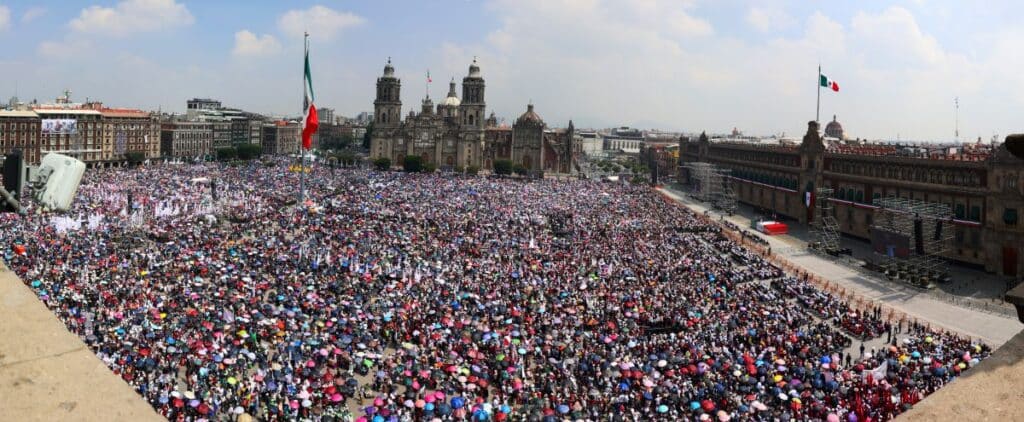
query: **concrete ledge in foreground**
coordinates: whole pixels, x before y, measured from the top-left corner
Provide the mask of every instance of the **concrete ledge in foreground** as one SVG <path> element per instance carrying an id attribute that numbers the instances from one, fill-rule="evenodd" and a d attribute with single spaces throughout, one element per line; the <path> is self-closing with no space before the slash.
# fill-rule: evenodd
<path id="1" fill-rule="evenodd" d="M 1021 331 L 993 353 L 990 357 L 968 371 L 961 377 L 929 396 L 912 409 L 898 417 L 896 421 L 1001 421 L 1024 421 L 1024 331 Z"/>
<path id="2" fill-rule="evenodd" d="M 78 337 L 71 333 L 36 297 L 34 293 L 0 262 L 0 421 L 165 421 L 130 386 L 112 373 L 88 348 Z"/>

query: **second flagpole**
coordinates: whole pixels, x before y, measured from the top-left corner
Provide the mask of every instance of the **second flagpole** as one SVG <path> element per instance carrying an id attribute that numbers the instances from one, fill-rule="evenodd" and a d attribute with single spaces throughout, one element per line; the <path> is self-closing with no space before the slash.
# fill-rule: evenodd
<path id="1" fill-rule="evenodd" d="M 817 88 L 817 96 L 816 117 L 815 122 L 820 124 L 820 101 L 821 79 L 821 68 L 820 63 L 818 67 Z"/>

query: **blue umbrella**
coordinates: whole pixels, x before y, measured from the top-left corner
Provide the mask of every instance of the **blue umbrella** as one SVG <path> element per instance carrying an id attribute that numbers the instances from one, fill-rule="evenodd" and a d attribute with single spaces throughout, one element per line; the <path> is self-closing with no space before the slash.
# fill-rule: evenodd
<path id="1" fill-rule="evenodd" d="M 558 406 L 557 409 L 559 413 L 565 414 L 569 413 L 570 409 L 569 406 L 565 405 L 566 404 L 562 404 Z"/>

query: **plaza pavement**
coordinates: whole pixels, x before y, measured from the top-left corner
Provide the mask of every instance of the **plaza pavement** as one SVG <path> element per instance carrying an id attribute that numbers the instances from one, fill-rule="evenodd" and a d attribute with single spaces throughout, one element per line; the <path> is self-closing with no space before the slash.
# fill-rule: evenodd
<path id="1" fill-rule="evenodd" d="M 0 262 L 0 421 L 160 421 L 165 420 L 127 384 L 117 376 L 76 336 L 68 331 L 61 321 L 40 302 L 34 292 Z"/>
<path id="2" fill-rule="evenodd" d="M 756 235 L 768 241 L 774 255 L 783 257 L 806 271 L 833 282 L 853 293 L 858 297 L 882 303 L 920 321 L 975 338 L 979 338 L 994 348 L 1001 346 L 1021 330 L 1021 326 L 1015 317 L 999 312 L 987 312 L 974 308 L 958 306 L 936 298 L 927 292 L 897 287 L 888 281 L 867 275 L 847 266 L 806 251 L 801 242 L 792 237 L 786 240 L 775 237 Z M 668 188 L 660 188 L 661 193 L 700 214 L 709 210 L 705 205 L 685 197 L 681 192 Z M 732 215 L 724 218 L 742 228 L 750 228 L 750 220 L 742 215 Z"/>

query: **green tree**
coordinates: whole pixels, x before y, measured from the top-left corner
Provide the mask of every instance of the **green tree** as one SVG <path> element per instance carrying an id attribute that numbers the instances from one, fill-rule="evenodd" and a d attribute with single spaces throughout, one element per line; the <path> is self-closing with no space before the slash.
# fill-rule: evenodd
<path id="1" fill-rule="evenodd" d="M 356 160 L 356 156 L 352 152 L 348 151 L 341 151 L 334 155 L 335 158 L 341 165 L 346 166 L 353 165 Z"/>
<path id="2" fill-rule="evenodd" d="M 380 171 L 385 171 L 390 169 L 392 164 L 390 159 L 385 157 L 381 157 L 373 160 L 373 164 L 376 169 Z"/>
<path id="3" fill-rule="evenodd" d="M 417 155 L 406 155 L 402 163 L 404 171 L 409 172 L 419 172 L 423 170 L 423 161 L 421 156 Z"/>
<path id="4" fill-rule="evenodd" d="M 513 168 L 513 172 L 518 175 L 522 176 L 527 174 L 528 172 L 527 168 L 524 166 L 520 164 L 516 164 Z"/>
<path id="5" fill-rule="evenodd" d="M 131 166 L 136 166 L 140 164 L 145 160 L 145 156 L 143 152 L 133 151 L 125 153 L 125 158 Z"/>
<path id="6" fill-rule="evenodd" d="M 422 164 L 421 172 L 426 173 L 431 173 L 435 172 L 436 168 L 435 164 L 431 162 L 427 162 Z"/>
<path id="7" fill-rule="evenodd" d="M 509 160 L 500 159 L 493 162 L 493 169 L 495 174 L 504 175 L 508 175 L 512 173 L 513 167 L 512 162 Z"/>
<path id="8" fill-rule="evenodd" d="M 236 158 L 238 152 L 235 148 L 231 147 L 225 147 L 221 148 L 217 148 L 215 151 L 216 159 L 219 161 L 230 161 Z"/>
<path id="9" fill-rule="evenodd" d="M 363 149 L 369 149 L 371 145 L 371 141 L 374 128 L 374 126 L 372 122 L 367 125 L 365 133 L 362 140 L 362 145 Z"/>
<path id="10" fill-rule="evenodd" d="M 478 174 L 480 169 L 478 166 L 473 165 L 466 167 L 466 173 L 470 175 L 476 175 Z"/>
<path id="11" fill-rule="evenodd" d="M 237 154 L 239 159 L 244 160 L 249 160 L 259 158 L 262 154 L 262 148 L 260 145 L 250 144 L 241 144 L 237 146 Z"/>

